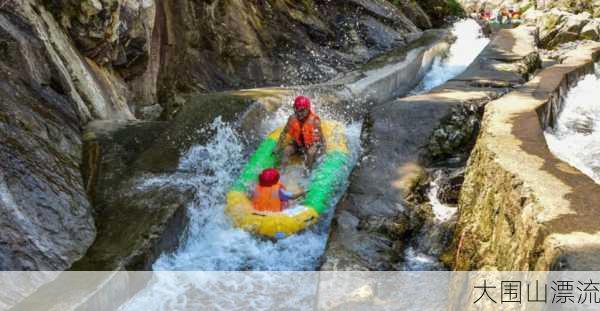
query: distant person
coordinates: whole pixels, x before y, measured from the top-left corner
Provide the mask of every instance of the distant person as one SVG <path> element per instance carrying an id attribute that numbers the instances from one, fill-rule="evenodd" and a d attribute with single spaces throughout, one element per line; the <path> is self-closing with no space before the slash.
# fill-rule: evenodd
<path id="1" fill-rule="evenodd" d="M 505 8 L 504 12 L 504 16 L 508 24 L 512 24 L 513 9 L 512 8 L 507 10 Z"/>
<path id="2" fill-rule="evenodd" d="M 491 19 L 491 11 L 487 10 L 485 12 L 485 20 L 490 21 Z"/>
<path id="3" fill-rule="evenodd" d="M 304 190 L 297 193 L 293 193 L 286 190 L 284 185 L 280 181 L 280 176 L 278 171 L 272 167 L 267 169 L 263 170 L 259 176 L 259 179 L 252 196 L 253 198 L 253 205 L 255 210 L 263 212 L 280 212 L 287 207 L 289 201 L 294 200 L 304 195 Z"/>
<path id="4" fill-rule="evenodd" d="M 521 16 L 520 9 L 513 8 L 512 11 L 511 18 L 514 19 L 520 19 Z"/>
<path id="5" fill-rule="evenodd" d="M 504 20 L 505 15 L 506 17 L 506 12 L 504 8 L 501 8 L 501 9 L 497 11 L 496 16 L 497 21 L 499 24 L 503 24 Z"/>
<path id="6" fill-rule="evenodd" d="M 294 114 L 290 116 L 273 152 L 278 154 L 283 149 L 283 155 L 281 159 L 281 169 L 287 166 L 290 156 L 299 153 L 304 154 L 306 158 L 305 163 L 308 170 L 311 170 L 316 159 L 322 152 L 325 146 L 325 142 L 321 125 L 320 119 L 311 109 L 311 103 L 309 98 L 305 96 L 297 96 L 294 102 Z M 288 145 L 284 145 L 287 141 L 291 141 Z"/>

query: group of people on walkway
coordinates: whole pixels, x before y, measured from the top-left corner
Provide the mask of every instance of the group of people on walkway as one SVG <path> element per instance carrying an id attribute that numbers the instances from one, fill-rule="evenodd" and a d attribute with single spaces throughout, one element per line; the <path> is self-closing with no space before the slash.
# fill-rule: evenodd
<path id="1" fill-rule="evenodd" d="M 511 24 L 515 19 L 519 19 L 521 16 L 520 10 L 517 8 L 510 8 L 502 7 L 498 9 L 491 10 L 487 8 L 481 8 L 478 13 L 473 13 L 476 14 L 478 19 L 490 22 L 494 20 L 500 24 Z"/>

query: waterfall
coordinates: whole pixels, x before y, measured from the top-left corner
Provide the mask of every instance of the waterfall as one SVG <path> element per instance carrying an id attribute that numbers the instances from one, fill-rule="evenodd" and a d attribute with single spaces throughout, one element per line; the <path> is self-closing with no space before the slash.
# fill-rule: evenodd
<path id="1" fill-rule="evenodd" d="M 597 104 L 600 97 L 600 66 L 596 64 L 596 74 L 588 74 L 570 90 L 564 99 L 563 107 L 553 127 L 545 129 L 545 137 L 550 150 L 559 158 L 569 163 L 600 184 L 600 105 Z"/>

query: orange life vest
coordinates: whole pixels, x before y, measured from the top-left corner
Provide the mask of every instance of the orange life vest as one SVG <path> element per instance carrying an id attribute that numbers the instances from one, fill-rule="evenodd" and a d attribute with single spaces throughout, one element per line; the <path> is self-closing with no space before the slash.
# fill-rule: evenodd
<path id="1" fill-rule="evenodd" d="M 286 189 L 280 182 L 272 186 L 267 187 L 257 184 L 254 194 L 253 201 L 254 207 L 257 211 L 272 212 L 281 212 L 283 205 L 279 195 L 279 189 Z"/>
<path id="2" fill-rule="evenodd" d="M 319 117 L 311 111 L 303 123 L 296 116 L 292 116 L 291 121 L 289 125 L 288 133 L 296 143 L 298 146 L 302 146 L 307 148 L 311 146 L 313 143 L 321 141 L 320 134 L 315 126 L 317 121 L 321 121 Z"/>

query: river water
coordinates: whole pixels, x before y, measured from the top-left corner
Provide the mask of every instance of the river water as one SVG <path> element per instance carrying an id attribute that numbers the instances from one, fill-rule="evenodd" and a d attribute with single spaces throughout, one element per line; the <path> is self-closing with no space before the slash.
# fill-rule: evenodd
<path id="1" fill-rule="evenodd" d="M 423 94 L 464 72 L 490 41 L 482 32 L 481 26 L 474 19 L 464 19 L 455 23 L 452 29 L 452 33 L 457 39 L 451 46 L 447 55 L 435 59 L 431 69 L 425 76 L 421 83 L 410 93 L 415 94 Z M 437 258 L 440 247 L 430 247 L 445 242 L 440 240 L 446 238 L 444 234 L 440 234 L 439 229 L 447 223 L 455 220 L 456 207 L 446 205 L 439 200 L 440 187 L 439 182 L 442 176 L 439 170 L 433 172 L 433 178 L 426 195 L 435 216 L 435 230 L 424 230 L 418 233 L 413 242 L 404 253 L 404 269 L 411 271 L 426 271 L 444 269 Z"/>
<path id="2" fill-rule="evenodd" d="M 430 70 L 421 82 L 411 93 L 414 94 L 422 94 L 444 83 L 460 74 L 466 69 L 488 44 L 490 40 L 482 32 L 481 26 L 474 19 L 463 19 L 455 23 L 452 28 L 452 34 L 456 37 L 456 41 L 452 44 L 446 56 L 436 58 Z"/>
<path id="3" fill-rule="evenodd" d="M 569 163 L 593 179 L 596 183 L 600 183 L 600 106 L 597 101 L 600 96 L 600 64 L 596 64 L 595 73 L 587 75 L 570 90 L 564 99 L 563 107 L 556 121 L 554 128 L 546 128 L 545 137 L 550 150 L 559 158 Z"/>
<path id="4" fill-rule="evenodd" d="M 216 119 L 211 126 L 216 135 L 206 144 L 195 146 L 183 157 L 177 174 L 150 178 L 140 183 L 139 187 L 160 187 L 166 184 L 178 184 L 196 187 L 196 197 L 189 207 L 190 223 L 185 240 L 173 254 L 163 254 L 152 267 L 156 271 L 309 271 L 318 268 L 319 260 L 325 249 L 333 209 L 316 225 L 301 233 L 276 242 L 259 239 L 244 231 L 232 227 L 230 220 L 223 212 L 226 192 L 237 177 L 252 150 L 247 145 L 234 126 Z M 258 294 L 250 281 L 246 282 L 238 280 L 227 286 L 227 280 L 214 281 L 210 274 L 178 273 L 160 273 L 155 275 L 149 286 L 142 291 L 120 309 L 125 310 L 167 310 L 193 306 L 196 302 L 189 300 L 191 291 L 203 297 L 202 301 L 211 301 L 212 306 L 228 309 L 234 301 L 240 301 L 246 293 L 254 293 L 249 298 L 257 308 L 282 307 L 281 301 L 273 301 L 273 292 L 264 295 Z M 474 20 L 461 20 L 454 25 L 453 32 L 457 38 L 446 58 L 436 59 L 431 71 L 417 88 L 419 92 L 424 92 L 461 73 L 473 60 L 488 42 L 482 37 L 479 25 Z M 318 101 L 316 97 L 317 111 L 324 119 L 332 119 L 344 122 L 354 165 L 361 153 L 360 142 L 361 122 L 349 122 L 335 113 L 319 110 Z M 293 97 L 289 97 L 279 110 L 261 124 L 262 135 L 284 124 L 291 112 L 290 107 Z M 258 276 L 268 278 L 267 283 L 276 284 L 273 291 L 290 289 L 303 280 L 292 280 L 284 273 L 270 273 Z M 285 303 L 286 308 L 302 308 L 296 298 L 307 297 L 316 291 L 316 287 L 304 286 L 295 291 L 306 294 L 295 295 Z M 345 191 L 340 189 L 339 196 L 330 203 L 334 206 Z M 415 251 L 415 260 L 428 256 Z M 316 282 L 304 282 L 311 285 Z M 292 283 L 282 287 L 278 285 Z M 309 274 L 305 278 L 314 277 Z"/>

